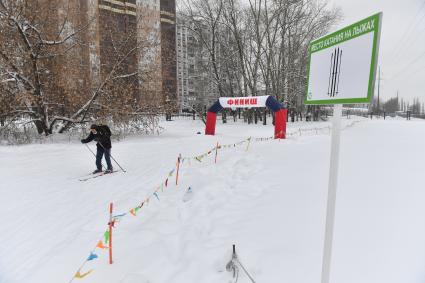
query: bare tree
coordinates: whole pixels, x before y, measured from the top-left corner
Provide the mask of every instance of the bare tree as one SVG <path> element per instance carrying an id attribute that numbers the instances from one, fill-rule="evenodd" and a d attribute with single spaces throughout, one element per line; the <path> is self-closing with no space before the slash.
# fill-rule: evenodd
<path id="1" fill-rule="evenodd" d="M 221 35 L 221 29 L 220 22 L 222 15 L 224 4 L 224 0 L 188 0 L 184 2 L 180 11 L 180 15 L 184 17 L 189 24 L 187 26 L 193 33 L 206 51 L 210 59 L 204 69 L 211 70 L 220 96 L 224 96 L 224 92 L 222 82 L 222 74 L 219 57 L 219 38 Z"/>
<path id="2" fill-rule="evenodd" d="M 141 67 L 138 63 L 140 54 L 146 54 L 159 47 L 159 39 L 154 36 L 143 38 L 138 37 L 142 28 L 137 24 L 145 19 L 133 17 L 124 18 L 126 22 L 121 26 L 114 22 L 114 17 L 107 18 L 113 21 L 102 26 L 102 33 L 104 44 L 98 56 L 102 57 L 102 61 L 93 57 L 94 46 L 91 33 L 94 25 L 99 24 L 99 16 L 88 17 L 86 13 L 81 13 L 91 2 L 80 1 L 8 0 L 0 0 L 0 75 L 0 116 L 2 121 L 13 121 L 18 119 L 26 123 L 32 123 L 36 126 L 38 133 L 48 135 L 54 132 L 62 133 L 75 124 L 98 120 L 127 120 L 143 112 L 157 112 L 161 104 L 158 94 L 158 87 L 151 87 L 147 82 L 154 80 L 159 81 L 157 77 L 159 65 L 155 58 Z"/>
<path id="3" fill-rule="evenodd" d="M 215 68 L 214 78 L 220 90 L 219 95 L 257 95 L 263 93 L 276 96 L 280 101 L 286 101 L 293 106 L 301 107 L 305 90 L 309 43 L 313 39 L 325 34 L 340 17 L 339 9 L 330 9 L 325 1 L 301 0 L 250 0 L 243 2 L 239 0 L 218 1 L 202 0 L 186 0 L 182 13 L 191 22 L 195 22 L 197 29 L 193 31 L 197 34 L 202 30 L 200 37 L 204 46 L 209 50 L 210 59 Z M 233 82 L 231 85 L 225 83 Z"/>

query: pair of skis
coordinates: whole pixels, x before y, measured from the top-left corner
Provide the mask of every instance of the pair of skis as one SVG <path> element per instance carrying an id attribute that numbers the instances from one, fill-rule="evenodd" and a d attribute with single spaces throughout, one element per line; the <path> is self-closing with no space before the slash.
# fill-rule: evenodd
<path id="1" fill-rule="evenodd" d="M 329 74 L 328 92 L 327 93 L 330 97 L 334 97 L 338 95 L 339 91 L 339 80 L 341 71 L 342 53 L 342 49 L 341 51 L 339 47 L 335 49 L 333 53 L 332 51 L 331 58 L 331 62 Z"/>
<path id="2" fill-rule="evenodd" d="M 108 172 L 109 173 L 104 172 L 100 172 L 100 173 L 93 174 L 79 178 L 79 181 L 87 181 L 91 179 L 93 179 L 103 176 L 112 174 L 118 172 L 117 169 L 116 171 Z"/>

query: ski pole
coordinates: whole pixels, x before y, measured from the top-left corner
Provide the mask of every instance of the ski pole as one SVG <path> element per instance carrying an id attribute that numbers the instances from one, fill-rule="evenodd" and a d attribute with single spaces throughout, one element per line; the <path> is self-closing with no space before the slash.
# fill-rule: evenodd
<path id="1" fill-rule="evenodd" d="M 240 267 L 242 268 L 245 273 L 249 278 L 251 281 L 251 282 L 255 283 L 255 280 L 253 278 L 245 268 L 242 264 L 238 258 L 234 259 L 238 262 L 236 263 L 239 263 Z"/>
<path id="2" fill-rule="evenodd" d="M 123 172 L 125 172 L 127 171 L 120 166 L 120 165 L 110 153 L 110 156 L 113 160 L 120 168 Z M 98 142 L 105 151 L 107 149 L 103 146 L 101 142 Z"/>
<path id="3" fill-rule="evenodd" d="M 92 153 L 95 158 L 96 158 L 96 155 L 95 154 L 90 148 L 87 144 L 85 144 L 89 151 Z M 106 168 L 103 164 L 102 162 L 101 164 L 102 168 Z"/>
<path id="4" fill-rule="evenodd" d="M 234 283 L 236 283 L 238 279 L 239 271 L 238 266 L 237 268 L 235 260 L 237 259 L 236 256 L 235 249 L 235 245 L 233 245 L 233 250 L 232 259 L 228 262 L 226 266 L 226 270 L 230 272 L 233 272 L 233 278 L 235 279 Z"/>
<path id="5" fill-rule="evenodd" d="M 233 250 L 232 261 L 234 261 L 239 264 L 239 265 L 245 273 L 248 276 L 252 283 L 255 283 L 255 280 L 253 278 L 245 268 L 241 262 L 240 261 L 237 255 L 236 254 L 235 249 L 235 245 L 233 245 Z"/>

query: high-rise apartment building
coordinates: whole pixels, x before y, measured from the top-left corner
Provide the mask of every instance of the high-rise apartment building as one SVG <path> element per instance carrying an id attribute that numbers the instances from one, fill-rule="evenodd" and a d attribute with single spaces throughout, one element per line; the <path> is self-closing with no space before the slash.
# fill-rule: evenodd
<path id="1" fill-rule="evenodd" d="M 111 59 L 111 54 L 115 54 L 118 60 L 122 59 L 119 69 L 120 74 L 138 74 L 138 53 L 131 50 L 138 44 L 137 39 L 138 28 L 137 24 L 138 18 L 136 0 L 98 0 L 98 5 L 99 11 L 98 22 L 100 61 L 100 69 L 102 78 L 106 78 L 113 68 L 117 68 Z M 139 81 L 137 75 L 134 75 L 123 78 L 128 89 L 127 93 L 137 99 L 140 97 Z M 121 54 L 116 53 L 117 48 Z"/>
<path id="2" fill-rule="evenodd" d="M 162 89 L 167 103 L 171 103 L 173 109 L 177 111 L 177 98 L 176 71 L 177 67 L 176 52 L 176 7 L 175 0 L 160 0 L 161 28 L 161 49 L 162 71 L 163 84 Z"/>
<path id="3" fill-rule="evenodd" d="M 125 80 L 126 92 L 133 97 L 135 101 L 147 106 L 154 101 L 157 106 L 165 105 L 166 100 L 169 109 L 177 109 L 176 63 L 175 42 L 175 0 L 89 0 L 85 1 L 56 0 L 63 4 L 68 1 L 76 12 L 70 22 L 76 27 L 83 22 L 89 23 L 80 35 L 87 44 L 83 46 L 78 59 L 85 70 L 81 73 L 83 81 L 89 81 L 93 89 L 108 77 L 112 70 L 120 75 L 120 80 Z M 67 10 L 57 12 L 64 18 L 67 14 Z"/>
<path id="4" fill-rule="evenodd" d="M 209 52 L 204 45 L 202 40 L 198 38 L 200 33 L 202 33 L 203 39 L 207 41 L 210 40 L 210 33 L 206 25 L 204 26 L 199 22 L 195 24 L 178 17 L 177 22 L 176 43 L 177 41 L 177 89 L 180 111 L 193 107 L 200 109 L 214 103 L 220 95 L 212 66 Z M 217 55 L 221 50 L 217 48 Z"/>

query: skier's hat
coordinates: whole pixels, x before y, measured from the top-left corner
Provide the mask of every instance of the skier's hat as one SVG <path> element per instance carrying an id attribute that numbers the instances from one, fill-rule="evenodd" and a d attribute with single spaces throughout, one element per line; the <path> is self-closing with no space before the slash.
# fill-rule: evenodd
<path id="1" fill-rule="evenodd" d="M 98 128 L 99 127 L 95 124 L 92 124 L 90 127 L 90 129 L 94 129 L 97 130 Z"/>

